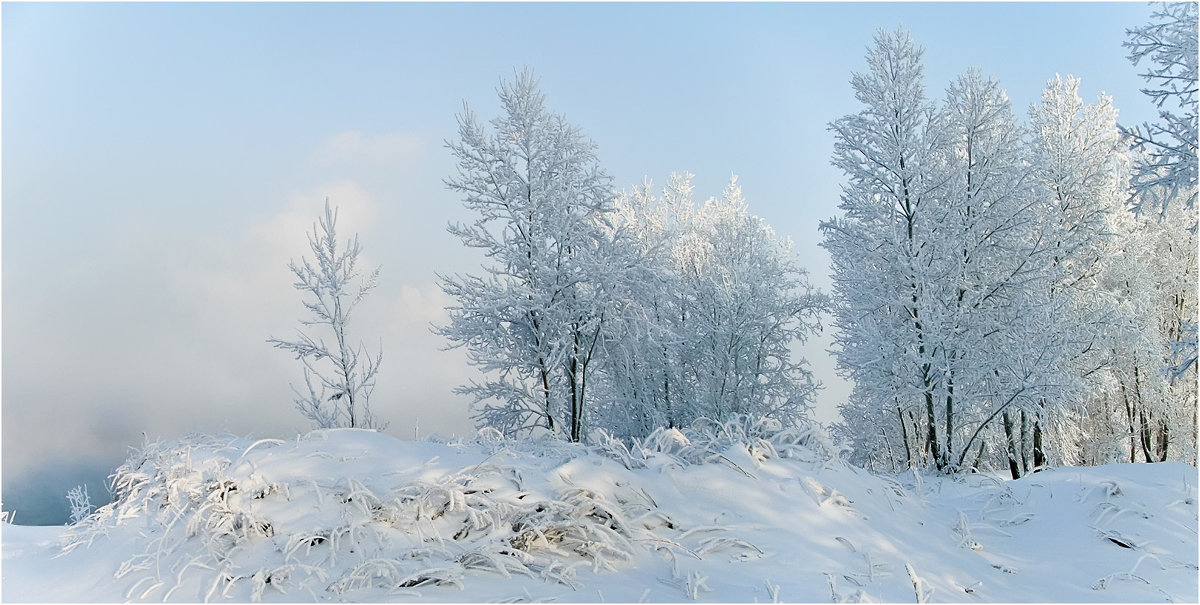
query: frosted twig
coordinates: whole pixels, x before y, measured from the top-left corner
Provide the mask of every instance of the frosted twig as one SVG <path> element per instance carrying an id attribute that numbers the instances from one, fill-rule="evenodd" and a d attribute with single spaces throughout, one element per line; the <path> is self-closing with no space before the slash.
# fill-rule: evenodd
<path id="1" fill-rule="evenodd" d="M 778 584 L 773 584 L 769 579 L 765 579 L 764 584 L 768 595 L 772 603 L 779 603 L 779 592 L 780 588 Z"/>
<path id="2" fill-rule="evenodd" d="M 243 451 L 240 457 L 244 458 L 250 451 L 263 444 L 282 445 L 286 443 L 284 441 L 277 439 L 260 439 L 252 444 Z"/>
<path id="3" fill-rule="evenodd" d="M 906 570 L 912 582 L 917 603 L 926 603 L 928 598 L 932 592 L 932 590 L 926 591 L 922 580 L 917 575 L 913 568 L 909 563 L 905 563 Z"/>

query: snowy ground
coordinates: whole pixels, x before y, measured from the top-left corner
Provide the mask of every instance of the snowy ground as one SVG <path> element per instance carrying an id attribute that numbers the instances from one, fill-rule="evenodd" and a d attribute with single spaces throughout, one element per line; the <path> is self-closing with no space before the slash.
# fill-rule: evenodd
<path id="1" fill-rule="evenodd" d="M 70 530 L 2 525 L 3 561 L 0 597 L 5 601 L 454 601 L 718 602 L 813 601 L 1197 602 L 1197 470 L 1175 463 L 1054 469 L 1016 482 L 984 477 L 875 476 L 836 460 L 820 437 L 741 422 L 688 433 L 660 432 L 642 448 L 586 448 L 548 441 L 506 441 L 494 436 L 466 443 L 405 442 L 372 431 L 322 430 L 288 442 L 206 437 L 146 446 L 118 474 L 118 500 Z"/>

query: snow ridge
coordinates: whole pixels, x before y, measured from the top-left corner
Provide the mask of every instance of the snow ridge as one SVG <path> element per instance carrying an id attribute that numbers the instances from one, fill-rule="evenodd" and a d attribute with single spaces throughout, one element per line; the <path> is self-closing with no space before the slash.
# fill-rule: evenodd
<path id="1" fill-rule="evenodd" d="M 114 502 L 68 530 L 63 538 L 63 553 L 89 546 L 123 525 L 138 525 L 146 533 L 145 548 L 122 562 L 114 576 L 135 579 L 124 596 L 129 599 L 218 598 L 261 600 L 268 592 L 348 597 L 372 588 L 406 595 L 405 590 L 431 586 L 462 587 L 466 572 L 478 569 L 508 578 L 518 574 L 579 589 L 575 570 L 584 565 L 596 573 L 615 572 L 631 564 L 641 549 L 699 558 L 716 550 L 739 551 L 751 557 L 762 553 L 747 541 L 723 536 L 719 527 L 693 529 L 680 537 L 704 534 L 691 549 L 652 530 L 673 524 L 648 493 L 624 480 L 597 487 L 573 478 L 575 467 L 607 464 L 581 446 L 551 440 L 508 442 L 487 430 L 470 446 L 421 444 L 425 447 L 460 452 L 475 447 L 489 452 L 485 460 L 449 473 L 423 473 L 387 459 L 394 440 L 372 432 L 321 430 L 288 442 L 195 435 L 180 441 L 148 443 L 113 474 Z M 818 454 L 803 444 L 821 444 L 811 432 L 784 428 L 777 423 L 736 417 L 725 423 L 704 422 L 686 431 L 663 429 L 629 449 L 607 435 L 594 450 L 613 457 L 628 469 L 654 467 L 661 471 L 685 465 L 723 462 L 749 476 L 727 453 L 739 447 L 755 460 L 803 453 L 814 460 Z M 692 597 L 704 588 L 702 577 L 683 578 L 680 588 Z M 310 461 L 316 473 L 297 472 L 296 460 Z M 341 451 L 350 443 L 362 444 L 352 455 Z"/>
<path id="2" fill-rule="evenodd" d="M 35 528 L 4 527 L 4 601 L 13 601 L 494 601 L 930 601 L 1195 601 L 1197 597 L 1197 502 L 1195 468 L 1173 463 L 1056 469 L 1011 482 L 980 475 L 873 475 L 842 461 L 822 430 L 734 416 L 726 422 L 703 421 L 685 429 L 664 429 L 629 445 L 599 434 L 590 447 L 543 437 L 510 441 L 489 430 L 466 442 L 405 442 L 370 430 L 324 429 L 287 441 L 196 435 L 178 441 L 146 443 L 113 476 L 115 500 L 45 545 L 33 542 Z"/>

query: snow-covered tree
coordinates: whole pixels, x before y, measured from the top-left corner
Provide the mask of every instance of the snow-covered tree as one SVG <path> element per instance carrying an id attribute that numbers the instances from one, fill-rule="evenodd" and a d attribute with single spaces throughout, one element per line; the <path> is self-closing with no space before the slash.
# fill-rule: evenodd
<path id="1" fill-rule="evenodd" d="M 834 269 L 838 365 L 855 384 L 838 430 L 853 444 L 861 463 L 934 467 L 946 471 L 1006 463 L 1014 477 L 1050 463 L 1048 440 L 1063 444 L 1068 414 L 1099 389 L 1112 364 L 1118 314 L 1115 295 L 1101 287 L 1100 276 L 1114 247 L 1112 217 L 1123 210 L 1127 165 L 1110 100 L 1086 106 L 1078 95 L 1078 80 L 1055 78 L 1031 113 L 1029 130 L 1017 123 L 1006 95 L 996 82 L 971 70 L 951 84 L 941 107 L 924 98 L 919 51 L 904 32 L 879 34 L 868 56 L 869 73 L 853 75 L 852 84 L 864 110 L 834 122 L 834 162 L 846 175 L 839 216 L 821 224 Z M 1074 455 L 1060 446 L 1060 459 Z"/>
<path id="2" fill-rule="evenodd" d="M 1164 373 L 1169 384 L 1171 407 L 1167 414 L 1173 419 L 1173 451 L 1167 458 L 1197 464 L 1198 377 L 1197 350 L 1197 314 L 1200 307 L 1198 283 L 1197 230 L 1187 226 L 1187 218 L 1196 216 L 1193 210 L 1178 205 L 1167 210 L 1161 220 L 1151 225 L 1141 224 L 1150 231 L 1156 254 L 1151 266 L 1157 295 L 1155 307 L 1159 330 L 1165 341 Z"/>
<path id="3" fill-rule="evenodd" d="M 707 406 L 711 418 L 724 418 L 733 413 L 775 417 L 786 422 L 798 419 L 816 389 L 804 360 L 791 360 L 789 345 L 803 342 L 818 327 L 818 314 L 825 311 L 824 298 L 809 285 L 806 271 L 796 265 L 791 255 L 791 240 L 779 237 L 762 219 L 750 214 L 741 188 L 733 176 L 719 198 L 711 198 L 700 208 L 699 236 L 691 241 L 708 240 L 705 247 L 691 250 L 691 263 L 696 266 L 707 296 L 698 296 L 694 313 L 705 333 L 705 353 L 711 358 L 705 382 L 698 371 L 697 382 L 703 385 L 710 402 Z"/>
<path id="4" fill-rule="evenodd" d="M 382 430 L 385 426 L 374 418 L 370 402 L 382 356 L 382 346 L 373 358 L 361 341 L 356 346 L 350 341 L 348 326 L 353 310 L 376 285 L 379 267 L 364 277 L 358 273 L 357 263 L 361 250 L 357 234 L 340 245 L 336 230 L 338 213 L 326 199 L 324 215 L 307 238 L 315 259 L 315 265 L 303 256 L 300 263 L 290 262 L 288 266 L 297 279 L 293 286 L 309 296 L 303 303 L 310 316 L 300 321 L 303 326 L 325 326 L 333 342 L 327 342 L 325 337 L 300 329 L 296 340 L 267 339 L 277 348 L 291 352 L 302 362 L 307 393 L 295 388 L 297 409 L 320 428 L 346 427 Z"/>
<path id="5" fill-rule="evenodd" d="M 1198 92 L 1198 5 L 1194 2 L 1160 3 L 1152 16 L 1152 23 L 1128 30 L 1128 39 L 1124 44 L 1130 51 L 1129 58 L 1135 66 L 1148 59 L 1146 70 L 1141 75 L 1150 85 L 1142 91 L 1151 98 L 1159 109 L 1159 121 L 1127 130 L 1136 151 L 1132 201 L 1135 211 L 1141 212 L 1147 208 L 1157 212 L 1159 220 L 1181 220 L 1190 232 L 1190 241 L 1176 242 L 1186 248 L 1196 249 L 1197 219 L 1195 203 L 1199 189 L 1197 180 Z M 1170 327 L 1172 352 L 1169 371 L 1175 381 L 1187 377 L 1195 384 L 1197 352 L 1197 307 L 1178 307 L 1179 325 Z M 1177 276 L 1191 276 L 1182 280 L 1177 291 L 1165 293 L 1168 299 L 1181 304 L 1193 299 L 1196 288 L 1195 272 L 1185 264 L 1176 266 Z M 1168 213 L 1171 205 L 1185 206 L 1186 212 Z"/>
<path id="6" fill-rule="evenodd" d="M 987 451 L 986 432 L 997 419 L 1005 421 L 1009 412 L 1045 384 L 1046 377 L 1026 360 L 1045 356 L 1037 340 L 1041 327 L 1031 320 L 1043 311 L 1042 302 L 1030 294 L 1043 288 L 1044 277 L 1039 272 L 1046 262 L 1034 230 L 1036 220 L 1028 155 L 1023 145 L 1024 130 L 1015 120 L 1009 99 L 994 79 L 986 78 L 972 69 L 949 86 L 939 122 L 949 137 L 943 167 L 949 177 L 948 186 L 940 200 L 941 234 L 929 247 L 936 264 L 945 267 L 933 299 L 931 324 L 941 340 L 939 401 L 945 452 L 952 468 L 973 468 L 983 461 Z"/>
<path id="7" fill-rule="evenodd" d="M 467 107 L 459 117 L 459 140 L 447 144 L 458 161 L 458 173 L 446 181 L 449 188 L 463 196 L 464 205 L 478 217 L 472 223 L 451 225 L 449 230 L 467 246 L 480 249 L 488 259 L 484 275 L 442 277 L 443 289 L 457 301 L 450 309 L 450 323 L 438 329 L 455 346 L 467 347 L 470 361 L 487 374 L 487 379 L 458 388 L 476 399 L 476 421 L 510 434 L 542 427 L 578 442 L 584 437 L 590 402 L 590 382 L 595 374 L 598 346 L 605 328 L 615 280 L 607 263 L 605 221 L 613 199 L 609 178 L 599 166 L 593 143 L 560 115 L 549 112 L 533 75 L 527 69 L 497 89 L 504 112 L 485 128 Z"/>
<path id="8" fill-rule="evenodd" d="M 928 244 L 939 240 L 943 216 L 937 205 L 950 179 L 940 165 L 946 143 L 944 132 L 935 122 L 936 107 L 925 97 L 921 53 L 905 30 L 892 34 L 880 30 L 867 54 L 868 71 L 852 75 L 851 84 L 863 109 L 831 124 L 835 139 L 833 163 L 847 175 L 839 206 L 844 215 L 820 224 L 833 266 L 835 343 L 839 370 L 856 384 L 842 416 L 851 420 L 878 416 L 881 409 L 895 414 L 906 462 L 914 465 L 924 458 L 941 467 L 949 463 L 938 433 L 936 402 L 940 386 L 936 360 L 941 351 L 929 321 L 944 267 L 936 264 Z M 863 427 L 854 433 L 874 434 L 883 427 Z"/>
<path id="9" fill-rule="evenodd" d="M 816 385 L 802 360 L 792 360 L 790 346 L 811 334 L 824 302 L 791 257 L 790 242 L 778 237 L 762 220 L 751 215 L 735 177 L 720 197 L 696 206 L 689 176 L 673 176 L 662 200 L 656 200 L 649 184 L 617 198 L 596 158 L 593 144 L 561 116 L 548 111 L 534 79 L 527 71 L 498 89 L 504 112 L 485 128 L 468 109 L 459 118 L 459 140 L 448 145 L 459 162 L 458 173 L 446 182 L 478 217 L 473 222 L 449 227 L 468 247 L 481 248 L 488 260 L 484 276 L 442 277 L 443 289 L 456 299 L 447 325 L 438 329 L 455 346 L 463 346 L 486 377 L 458 389 L 475 398 L 477 421 L 508 433 L 543 429 L 580 442 L 595 428 L 623 438 L 643 437 L 660 427 L 682 427 L 699 418 L 751 414 L 790 423 L 800 418 Z"/>
<path id="10" fill-rule="evenodd" d="M 658 426 L 683 427 L 701 417 L 724 418 L 732 414 L 766 415 L 790 425 L 802 418 L 816 386 L 804 360 L 792 360 L 790 345 L 804 341 L 818 326 L 818 314 L 825 310 L 826 298 L 809 285 L 806 272 L 795 264 L 788 239 L 779 238 L 763 220 L 752 215 L 735 176 L 721 194 L 698 206 L 694 200 L 690 174 L 672 174 L 660 198 L 649 183 L 618 198 L 615 224 L 632 232 L 638 254 L 646 259 L 608 350 L 610 399 L 634 415 L 614 411 L 614 418 L 628 416 L 628 426 L 616 425 L 621 436 L 642 436 Z"/>
<path id="11" fill-rule="evenodd" d="M 691 358 L 688 349 L 695 344 L 682 328 L 687 316 L 682 310 L 685 296 L 676 266 L 675 249 L 679 234 L 694 213 L 690 175 L 673 175 L 660 198 L 655 196 L 650 182 L 620 194 L 616 201 L 611 226 L 615 233 L 621 233 L 625 252 L 638 260 L 629 264 L 627 301 L 614 316 L 615 321 L 603 344 L 607 362 L 606 378 L 602 386 L 606 405 L 606 431 L 625 439 L 644 437 L 660 427 L 685 427 L 695 399 L 685 394 L 690 387 L 681 378 L 685 360 Z"/>
<path id="12" fill-rule="evenodd" d="M 1152 23 L 1127 30 L 1128 39 L 1123 45 L 1131 51 L 1128 57 L 1135 66 L 1147 59 L 1146 71 L 1140 74 L 1148 82 L 1148 88 L 1143 89 L 1159 109 L 1159 122 L 1146 123 L 1128 130 L 1135 148 L 1142 151 L 1133 176 L 1134 204 L 1139 212 L 1148 207 L 1162 214 L 1171 203 L 1181 203 L 1193 211 L 1197 197 L 1198 69 L 1198 6 L 1196 2 L 1163 2 L 1152 15 Z M 1195 230 L 1196 219 L 1193 213 L 1190 224 Z"/>
<path id="13" fill-rule="evenodd" d="M 927 146 L 922 172 L 907 181 L 929 183 L 917 207 L 891 195 L 908 190 L 901 168 L 914 164 L 904 154 L 888 151 L 887 143 L 904 130 L 901 109 L 872 136 L 845 127 L 855 116 L 842 119 L 836 159 L 850 178 L 842 200 L 846 215 L 823 224 L 835 269 L 835 292 L 839 292 L 839 365 L 856 383 L 838 430 L 854 445 L 862 463 L 911 466 L 928 464 L 944 470 L 965 469 L 991 463 L 998 452 L 995 442 L 1001 426 L 1008 441 L 1033 446 L 1040 428 L 1023 413 L 1057 391 L 1061 378 L 1051 370 L 1064 349 L 1056 337 L 1055 310 L 1045 294 L 1050 289 L 1052 252 L 1040 231 L 1035 175 L 1024 139 L 1026 130 L 1016 122 L 1007 96 L 995 81 L 972 69 L 950 85 L 941 108 L 930 112 L 922 137 Z M 1031 467 L 1034 456 L 1026 456 L 1014 474 Z M 892 199 L 891 205 L 864 203 Z"/>
<path id="14" fill-rule="evenodd" d="M 1185 310 L 1195 308 L 1196 252 L 1194 234 L 1178 214 L 1191 212 L 1180 204 L 1166 208 L 1164 217 L 1119 212 L 1113 218 L 1113 228 L 1123 235 L 1108 256 L 1100 284 L 1117 299 L 1117 321 L 1110 335 L 1113 362 L 1106 389 L 1090 399 L 1077 422 L 1084 436 L 1081 462 L 1090 463 L 1178 460 L 1194 463 L 1196 451 L 1196 387 L 1194 367 L 1181 374 L 1174 372 L 1173 349 L 1183 325 L 1190 319 Z"/>
<path id="15" fill-rule="evenodd" d="M 1109 97 L 1102 95 L 1094 104 L 1085 104 L 1078 92 L 1079 82 L 1075 77 L 1054 77 L 1043 91 L 1042 102 L 1030 108 L 1030 120 L 1033 133 L 1031 145 L 1038 200 L 1038 239 L 1048 252 L 1049 284 L 1043 294 L 1049 313 L 1040 341 L 1056 351 L 1047 364 L 1058 377 L 1056 390 L 1039 397 L 1036 407 L 1022 411 L 1033 414 L 1033 468 L 1046 464 L 1043 434 L 1049 412 L 1044 408 L 1052 403 L 1061 408 L 1076 406 L 1101 388 L 1104 372 L 1114 364 L 1111 342 L 1120 319 L 1113 291 L 1103 288 L 1099 280 L 1121 235 L 1113 230 L 1114 216 L 1123 212 L 1128 189 L 1128 156 L 1116 123 L 1116 111 Z"/>
<path id="16" fill-rule="evenodd" d="M 834 164 L 845 172 L 840 216 L 821 224 L 834 272 L 835 346 L 840 371 L 855 383 L 836 431 L 852 445 L 857 462 L 890 468 L 928 465 L 944 470 L 1007 466 L 1014 478 L 1050 464 L 1126 460 L 1195 460 L 1195 279 L 1195 71 L 1196 7 L 1168 4 L 1155 15 L 1161 24 L 1130 31 L 1133 61 L 1149 56 L 1157 66 L 1144 75 L 1159 88 L 1147 91 L 1161 107 L 1169 100 L 1183 108 L 1183 118 L 1164 110 L 1161 124 L 1131 131 L 1136 153 L 1132 160 L 1109 97 L 1085 104 L 1076 78 L 1053 78 L 1029 114 L 1029 126 L 1018 125 L 1000 85 L 972 71 L 952 83 L 941 106 L 925 99 L 919 50 L 903 31 L 879 34 L 867 56 L 868 71 L 851 77 L 862 110 L 834 122 Z M 1126 212 L 1131 189 L 1133 208 L 1156 207 L 1154 220 Z"/>

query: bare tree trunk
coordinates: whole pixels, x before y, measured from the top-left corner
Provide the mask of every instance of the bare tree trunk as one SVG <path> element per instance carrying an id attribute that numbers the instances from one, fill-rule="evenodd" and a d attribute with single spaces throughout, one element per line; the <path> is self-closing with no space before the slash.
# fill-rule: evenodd
<path id="1" fill-rule="evenodd" d="M 1040 419 L 1035 419 L 1033 430 L 1033 466 L 1036 471 L 1047 467 L 1047 459 L 1044 449 L 1044 444 L 1043 431 Z"/>
<path id="2" fill-rule="evenodd" d="M 581 369 L 579 360 L 581 343 L 577 325 L 574 329 L 572 354 L 568 364 L 568 379 L 571 391 L 570 412 L 570 441 L 579 443 L 581 439 L 582 411 L 582 387 L 580 373 Z"/>
<path id="3" fill-rule="evenodd" d="M 981 441 L 978 448 L 977 455 L 974 461 L 972 466 L 972 470 L 978 470 L 982 462 L 982 458 L 984 453 L 985 446 L 984 442 Z"/>
<path id="4" fill-rule="evenodd" d="M 1008 460 L 1011 477 L 1018 480 L 1021 476 L 1021 469 L 1018 463 L 1018 446 L 1015 440 L 1013 422 L 1006 410 L 1002 415 L 1003 424 L 1007 445 Z"/>
<path id="5" fill-rule="evenodd" d="M 1136 454 L 1137 450 L 1136 437 L 1138 433 L 1135 427 L 1135 415 L 1131 403 L 1129 399 L 1127 390 L 1123 382 L 1120 387 L 1127 415 L 1129 430 L 1129 462 L 1132 463 L 1136 462 Z"/>
<path id="6" fill-rule="evenodd" d="M 1169 425 L 1165 422 L 1160 422 L 1159 441 L 1159 460 L 1164 462 L 1167 461 L 1169 440 Z"/>
<path id="7" fill-rule="evenodd" d="M 929 453 L 938 471 L 942 469 L 942 462 L 938 450 L 938 443 L 933 393 L 930 388 L 928 381 L 926 381 L 926 390 L 924 395 L 927 409 L 928 443 L 926 444 Z"/>
<path id="8" fill-rule="evenodd" d="M 905 450 L 906 468 L 913 468 L 913 463 L 909 437 L 908 435 L 907 424 L 905 420 L 903 411 L 901 410 L 898 400 L 896 409 L 901 430 L 904 449 Z"/>
<path id="9" fill-rule="evenodd" d="M 538 360 L 544 398 L 544 411 L 547 427 L 553 434 L 554 428 L 555 430 L 551 401 L 549 374 L 548 370 L 543 359 L 539 358 Z"/>
<path id="10" fill-rule="evenodd" d="M 1034 418 L 1033 431 L 1033 448 L 1032 452 L 1033 458 L 1033 469 L 1037 470 L 1045 468 L 1048 462 L 1044 447 L 1044 432 L 1042 426 L 1043 420 L 1046 416 L 1045 411 L 1045 400 L 1039 400 L 1038 404 L 1039 414 Z"/>
<path id="11" fill-rule="evenodd" d="M 899 469 L 896 468 L 896 459 L 894 452 L 887 434 L 887 431 L 881 428 L 880 432 L 881 432 L 887 452 L 887 458 L 890 464 L 892 472 L 898 472 Z M 874 468 L 874 462 L 871 463 L 871 468 Z"/>
<path id="12" fill-rule="evenodd" d="M 953 375 L 952 372 L 948 379 L 947 386 L 948 392 L 947 392 L 945 409 L 946 411 L 946 419 L 945 448 L 943 458 L 939 463 L 939 467 L 948 466 L 950 462 L 950 457 L 953 452 L 953 443 L 952 445 L 954 425 L 953 421 L 954 417 L 954 386 Z"/>
<path id="13" fill-rule="evenodd" d="M 1019 411 L 1020 433 L 1020 440 L 1019 457 L 1022 474 L 1028 473 L 1030 469 L 1029 460 L 1027 453 L 1029 443 L 1028 438 L 1028 422 L 1024 409 Z"/>
<path id="14" fill-rule="evenodd" d="M 1134 392 L 1137 397 L 1141 429 L 1141 440 L 1143 455 L 1146 462 L 1153 462 L 1152 452 L 1153 448 L 1152 441 L 1152 431 L 1151 424 L 1147 416 L 1145 403 L 1140 388 L 1140 368 L 1135 364 L 1133 369 L 1134 371 Z"/>
<path id="15" fill-rule="evenodd" d="M 1153 462 L 1151 451 L 1152 447 L 1151 440 L 1151 430 L 1144 406 L 1139 406 L 1140 436 L 1141 448 L 1144 459 L 1146 463 Z"/>

